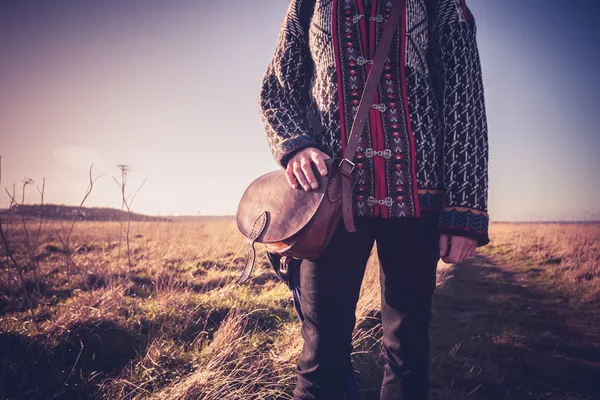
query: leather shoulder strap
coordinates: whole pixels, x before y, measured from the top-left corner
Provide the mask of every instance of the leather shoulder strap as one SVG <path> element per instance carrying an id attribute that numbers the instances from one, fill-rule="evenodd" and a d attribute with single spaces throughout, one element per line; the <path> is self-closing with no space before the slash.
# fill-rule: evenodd
<path id="1" fill-rule="evenodd" d="M 348 160 L 352 161 L 354 157 L 358 147 L 359 138 L 363 131 L 381 75 L 383 70 L 384 64 L 394 37 L 394 33 L 400 21 L 403 9 L 405 8 L 406 0 L 394 0 L 392 6 L 389 17 L 384 26 L 383 31 L 376 50 L 371 69 L 369 73 L 353 123 L 343 157 Z"/>

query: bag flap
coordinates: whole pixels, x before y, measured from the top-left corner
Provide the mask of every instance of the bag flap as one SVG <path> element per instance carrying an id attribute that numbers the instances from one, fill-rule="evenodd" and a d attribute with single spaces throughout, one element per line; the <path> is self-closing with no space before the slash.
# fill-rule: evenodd
<path id="1" fill-rule="evenodd" d="M 328 177 L 335 172 L 337 165 L 332 158 L 325 160 L 328 172 L 328 176 L 322 176 L 312 167 L 319 184 L 316 190 L 305 191 L 301 186 L 297 189 L 292 188 L 289 184 L 283 169 L 271 172 L 261 176 L 252 182 L 247 188 L 241 198 L 238 208 L 236 218 L 238 228 L 243 235 L 248 237 L 253 230 L 255 224 L 262 213 L 266 212 L 267 220 L 265 228 L 255 240 L 261 243 L 275 243 L 286 239 L 298 233 L 312 218 L 323 200 L 327 194 L 331 197 L 338 196 L 327 192 L 327 185 L 335 189 L 338 185 L 329 181 Z M 333 180 L 340 179 L 334 176 Z"/>

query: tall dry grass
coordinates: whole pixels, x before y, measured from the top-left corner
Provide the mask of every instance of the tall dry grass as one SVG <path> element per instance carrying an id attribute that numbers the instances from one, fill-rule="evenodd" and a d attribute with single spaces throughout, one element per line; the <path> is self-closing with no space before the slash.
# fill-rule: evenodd
<path id="1" fill-rule="evenodd" d="M 244 240 L 237 230 L 234 219 L 167 222 L 136 222 L 131 225 L 131 268 L 119 241 L 120 225 L 116 222 L 80 222 L 71 237 L 72 259 L 70 280 L 66 276 L 64 255 L 55 234 L 69 226 L 57 221 L 44 222 L 41 231 L 37 268 L 42 292 L 29 309 L 5 257 L 0 263 L 0 356 L 3 368 L 0 372 L 0 398 L 48 399 L 58 394 L 66 398 L 153 399 L 263 399 L 290 398 L 295 379 L 295 360 L 301 348 L 299 326 L 288 290 L 272 272 L 260 246 L 257 258 L 257 269 L 248 285 L 238 286 L 233 283 L 240 270 Z M 597 297 L 599 284 L 600 226 L 564 225 L 559 226 L 492 224 L 492 244 L 480 253 L 517 265 L 538 265 L 545 280 L 571 296 L 586 301 Z M 375 393 L 380 383 L 380 297 L 377 255 L 374 247 L 367 269 L 357 310 L 357 328 L 354 335 L 354 359 L 361 387 Z M 19 223 L 10 228 L 10 239 L 14 246 L 14 256 L 26 266 L 28 257 Z M 452 268 L 440 262 L 438 277 L 439 286 L 452 279 Z M 26 280 L 33 282 L 33 272 L 26 269 Z"/>

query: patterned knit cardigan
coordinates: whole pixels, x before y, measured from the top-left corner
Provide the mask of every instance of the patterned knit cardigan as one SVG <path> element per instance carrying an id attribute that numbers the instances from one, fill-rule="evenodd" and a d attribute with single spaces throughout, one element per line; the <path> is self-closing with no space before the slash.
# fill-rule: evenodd
<path id="1" fill-rule="evenodd" d="M 387 218 L 419 217 L 429 212 L 438 215 L 440 233 L 469 236 L 477 239 L 479 247 L 489 243 L 487 202 L 488 172 L 488 138 L 480 60 L 476 42 L 476 26 L 473 16 L 463 0 L 406 0 L 406 6 L 386 63 L 354 161 L 358 178 L 353 197 L 354 215 Z M 342 156 L 382 28 L 391 8 L 391 0 L 372 0 L 366 11 L 366 0 L 292 0 L 281 27 L 276 48 L 263 80 L 260 95 L 260 115 L 266 127 L 266 136 L 275 160 L 284 168 L 291 155 L 306 147 L 316 147 L 333 157 Z"/>

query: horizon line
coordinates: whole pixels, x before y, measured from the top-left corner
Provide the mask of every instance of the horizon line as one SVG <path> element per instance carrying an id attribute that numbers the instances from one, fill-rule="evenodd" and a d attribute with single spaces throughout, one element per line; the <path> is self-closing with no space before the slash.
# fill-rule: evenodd
<path id="1" fill-rule="evenodd" d="M 155 217 L 191 218 L 235 218 L 237 214 L 182 214 L 160 213 L 144 213 L 132 210 L 131 213 L 144 216 Z M 545 223 L 588 223 L 592 224 L 596 223 L 600 223 L 600 219 L 566 219 L 562 220 L 550 219 L 526 220 L 496 220 L 490 219 L 490 223 L 530 223 L 534 224 Z M 62 207 L 79 208 L 81 205 L 72 205 L 62 204 L 49 203 L 45 204 L 16 204 L 12 207 Z M 122 210 L 118 208 L 107 206 L 87 206 L 83 205 L 81 209 L 109 209 L 117 211 L 127 212 L 127 210 Z M 8 211 L 10 208 L 0 208 L 0 212 Z"/>

